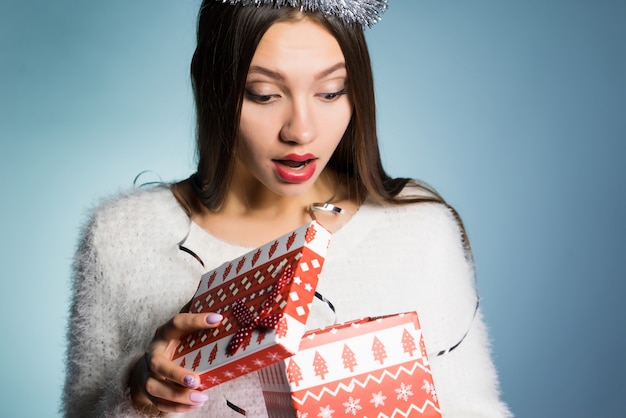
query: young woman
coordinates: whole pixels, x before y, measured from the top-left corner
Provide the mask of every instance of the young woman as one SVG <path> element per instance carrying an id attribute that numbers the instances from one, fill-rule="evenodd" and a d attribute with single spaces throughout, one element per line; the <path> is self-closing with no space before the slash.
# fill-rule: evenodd
<path id="1" fill-rule="evenodd" d="M 344 213 L 319 213 L 318 220 L 334 233 L 318 291 L 335 304 L 339 322 L 372 315 L 418 311 L 428 352 L 434 353 L 430 361 L 442 411 L 445 417 L 505 417 L 511 415 L 499 398 L 496 375 L 489 353 L 487 335 L 477 305 L 469 246 L 457 215 L 434 191 L 411 180 L 389 178 L 382 169 L 377 142 L 372 74 L 362 26 L 374 23 L 387 5 L 384 1 L 301 2 L 306 6 L 294 8 L 283 1 L 260 2 L 204 0 L 198 17 L 197 47 L 190 66 L 197 109 L 198 171 L 185 181 L 116 197 L 100 206 L 86 227 L 76 255 L 73 302 L 70 323 L 67 378 L 63 397 L 66 417 L 106 416 L 137 417 L 183 411 L 186 416 L 241 417 L 225 400 L 245 409 L 249 417 L 267 416 L 255 372 L 204 392 L 197 389 L 199 377 L 169 360 L 180 337 L 197 329 L 220 327 L 221 315 L 180 313 L 195 290 L 201 274 L 311 220 L 312 203 L 329 203 Z M 313 304 L 308 326 L 312 328 L 333 323 L 328 306 Z"/>

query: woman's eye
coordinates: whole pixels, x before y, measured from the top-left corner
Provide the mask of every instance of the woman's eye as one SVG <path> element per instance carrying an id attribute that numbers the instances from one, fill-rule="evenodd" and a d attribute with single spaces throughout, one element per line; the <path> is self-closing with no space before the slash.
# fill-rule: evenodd
<path id="1" fill-rule="evenodd" d="M 274 96 L 275 95 L 271 95 L 257 94 L 252 92 L 248 90 L 246 90 L 246 97 L 251 100 L 260 103 L 266 103 L 270 101 Z"/>
<path id="2" fill-rule="evenodd" d="M 323 98 L 328 101 L 332 101 L 343 95 L 347 94 L 347 90 L 348 89 L 344 88 L 336 92 L 328 93 L 321 94 Z"/>

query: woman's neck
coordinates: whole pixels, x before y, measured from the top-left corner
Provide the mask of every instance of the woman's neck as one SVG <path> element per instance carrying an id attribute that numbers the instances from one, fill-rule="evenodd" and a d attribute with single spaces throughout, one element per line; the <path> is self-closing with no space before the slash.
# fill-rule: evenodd
<path id="1" fill-rule="evenodd" d="M 248 247 L 257 247 L 312 220 L 309 207 L 314 203 L 323 203 L 331 200 L 336 205 L 346 210 L 344 214 L 326 214 L 319 217 L 321 223 L 332 232 L 338 230 L 358 208 L 358 204 L 348 198 L 348 192 L 334 185 L 339 184 L 332 174 L 325 174 L 304 194 L 296 196 L 281 196 L 273 193 L 259 184 L 240 184 L 229 189 L 223 204 L 218 210 L 212 211 L 200 204 L 188 180 L 176 185 L 174 191 L 185 198 L 177 197 L 186 208 L 190 217 L 193 221 L 212 235 L 227 242 Z"/>
<path id="2" fill-rule="evenodd" d="M 244 181 L 233 181 L 219 212 L 227 216 L 246 216 L 257 217 L 261 219 L 268 219 L 278 217 L 288 218 L 300 214 L 306 213 L 308 208 L 312 203 L 329 201 L 336 196 L 338 183 L 333 175 L 325 172 L 317 180 L 305 193 L 292 196 L 287 196 L 276 193 L 266 187 L 255 178 Z"/>

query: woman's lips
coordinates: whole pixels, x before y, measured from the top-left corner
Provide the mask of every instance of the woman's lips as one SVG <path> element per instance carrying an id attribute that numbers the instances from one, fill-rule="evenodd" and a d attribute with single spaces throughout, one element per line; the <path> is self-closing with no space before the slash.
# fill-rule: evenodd
<path id="1" fill-rule="evenodd" d="M 316 159 L 315 155 L 309 153 L 305 154 L 299 154 L 291 153 L 280 158 L 273 160 L 276 161 L 286 161 L 303 162 Z"/>
<path id="2" fill-rule="evenodd" d="M 316 158 L 311 154 L 300 155 L 294 154 L 290 154 L 278 159 L 273 160 L 275 170 L 280 179 L 289 183 L 300 183 L 308 181 L 314 174 L 316 170 Z"/>

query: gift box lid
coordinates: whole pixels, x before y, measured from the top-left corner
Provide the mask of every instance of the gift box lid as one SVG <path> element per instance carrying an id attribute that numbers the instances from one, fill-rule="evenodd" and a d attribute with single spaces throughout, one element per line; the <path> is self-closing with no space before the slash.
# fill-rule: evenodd
<path id="1" fill-rule="evenodd" d="M 182 340 L 173 357 L 179 364 L 192 369 L 200 374 L 205 388 L 240 376 L 287 357 L 296 351 L 303 333 L 329 242 L 331 234 L 317 222 L 313 221 L 226 263 L 202 276 L 197 290 L 190 304 L 190 313 L 215 312 L 224 316 L 219 327 L 190 334 Z"/>

